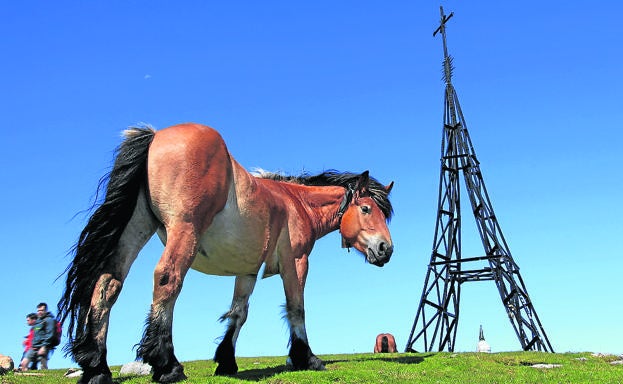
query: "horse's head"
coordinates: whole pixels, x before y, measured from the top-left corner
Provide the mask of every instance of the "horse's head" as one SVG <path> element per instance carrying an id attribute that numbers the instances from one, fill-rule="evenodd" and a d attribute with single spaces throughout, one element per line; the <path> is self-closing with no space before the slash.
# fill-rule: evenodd
<path id="1" fill-rule="evenodd" d="M 342 247 L 347 248 L 353 247 L 362 253 L 371 264 L 381 267 L 390 260 L 393 250 L 393 245 L 387 224 L 391 214 L 391 206 L 387 197 L 393 186 L 393 182 L 386 186 L 371 186 L 368 170 L 359 176 L 355 187 L 348 186 L 340 211 L 341 215 L 340 232 L 342 236 Z"/>

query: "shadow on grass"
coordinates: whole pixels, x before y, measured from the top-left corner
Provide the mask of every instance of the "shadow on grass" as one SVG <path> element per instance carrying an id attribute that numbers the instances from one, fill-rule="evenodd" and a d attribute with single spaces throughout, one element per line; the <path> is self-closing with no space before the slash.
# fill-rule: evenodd
<path id="1" fill-rule="evenodd" d="M 234 379 L 238 379 L 242 381 L 247 381 L 256 382 L 270 378 L 284 372 L 289 371 L 286 365 L 282 365 L 274 367 L 259 369 L 252 369 L 240 371 L 235 375 L 226 376 Z M 113 381 L 114 384 L 121 384 L 127 381 L 146 376 L 132 375 L 128 375 L 122 377 L 114 378 Z M 211 377 L 213 373 L 208 373 L 207 378 Z"/>
<path id="2" fill-rule="evenodd" d="M 259 369 L 252 369 L 248 370 L 240 371 L 235 375 L 230 377 L 242 380 L 251 381 L 258 381 L 266 379 L 275 376 L 284 372 L 290 371 L 286 365 L 279 365 L 279 366 L 267 368 Z"/>
<path id="3" fill-rule="evenodd" d="M 404 364 L 418 364 L 424 361 L 428 357 L 432 356 L 435 354 L 421 355 L 406 354 L 395 354 L 364 356 L 348 359 L 322 359 L 326 366 L 328 366 L 339 363 L 357 362 L 372 361 L 377 360 L 385 362 Z M 257 369 L 240 370 L 236 375 L 229 376 L 229 377 L 243 381 L 256 382 L 268 379 L 282 373 L 292 371 L 286 364 L 272 367 Z M 132 375 L 114 378 L 113 381 L 116 384 L 121 384 L 126 381 L 140 377 L 140 376 Z"/>
<path id="4" fill-rule="evenodd" d="M 343 362 L 363 361 L 380 360 L 380 361 L 397 363 L 406 364 L 418 364 L 424 361 L 424 359 L 428 357 L 433 356 L 433 354 L 426 355 L 422 356 L 415 356 L 411 354 L 394 354 L 390 355 L 381 355 L 388 357 L 375 357 L 380 355 L 374 355 L 374 357 L 363 357 L 350 359 L 332 360 L 323 360 L 326 365 Z"/>
<path id="5" fill-rule="evenodd" d="M 364 357 L 366 356 L 350 359 L 339 359 L 335 360 L 327 359 L 322 359 L 326 366 L 329 366 L 336 363 L 380 360 L 380 361 L 404 364 L 418 364 L 424 361 L 424 359 L 434 355 L 415 356 L 411 354 L 396 354 L 386 357 Z M 292 371 L 285 365 L 278 365 L 280 366 L 260 369 L 254 369 L 239 371 L 237 374 L 230 377 L 247 381 L 259 381 L 267 379 L 282 373 Z"/>
<path id="6" fill-rule="evenodd" d="M 116 378 L 113 379 L 113 383 L 116 384 L 120 384 L 124 382 L 129 380 L 138 378 L 144 376 L 132 375 L 127 375 L 129 376 L 125 376 Z"/>

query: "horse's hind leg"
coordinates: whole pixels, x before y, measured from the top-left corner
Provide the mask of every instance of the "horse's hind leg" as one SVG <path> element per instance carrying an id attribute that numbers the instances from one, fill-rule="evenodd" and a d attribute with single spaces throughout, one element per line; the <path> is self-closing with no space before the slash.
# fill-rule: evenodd
<path id="1" fill-rule="evenodd" d="M 120 238 L 115 256 L 107 265 L 103 272 L 98 277 L 92 295 L 90 309 L 88 314 L 87 323 L 77 329 L 76 341 L 72 348 L 74 358 L 82 368 L 84 373 L 79 383 L 112 383 L 111 373 L 106 360 L 106 342 L 108 330 L 110 311 L 116 301 L 133 262 L 141 249 L 156 231 L 158 224 L 146 204 L 146 199 L 139 197 L 133 215 Z"/>
<path id="2" fill-rule="evenodd" d="M 153 299 L 144 334 L 137 352 L 137 357 L 141 358 L 153 368 L 152 380 L 160 382 L 176 382 L 186 379 L 182 366 L 174 355 L 172 336 L 172 325 L 173 313 L 176 300 L 181 290 L 184 278 L 194 259 L 197 243 L 194 226 L 189 223 L 180 223 L 167 228 L 167 241 L 164 252 L 154 271 L 154 278 Z"/>
<path id="3" fill-rule="evenodd" d="M 228 324 L 226 334 L 216 350 L 214 359 L 218 364 L 215 375 L 232 375 L 237 373 L 238 369 L 235 359 L 235 346 L 241 328 L 246 321 L 248 312 L 248 300 L 253 291 L 257 279 L 257 275 L 236 276 L 234 293 L 231 308 L 221 319 L 223 320 L 228 319 Z"/>

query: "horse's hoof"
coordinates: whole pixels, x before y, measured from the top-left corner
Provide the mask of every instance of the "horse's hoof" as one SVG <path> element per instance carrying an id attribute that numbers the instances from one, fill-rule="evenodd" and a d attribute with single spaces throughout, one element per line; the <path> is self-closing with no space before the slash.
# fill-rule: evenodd
<path id="1" fill-rule="evenodd" d="M 220 362 L 217 367 L 214 374 L 217 376 L 225 376 L 234 375 L 238 372 L 238 368 L 237 364 L 234 360 L 232 365 L 232 363 L 228 363 Z"/>
<path id="2" fill-rule="evenodd" d="M 324 363 L 318 358 L 313 354 L 308 360 L 306 365 L 298 364 L 300 365 L 295 365 L 290 357 L 287 358 L 286 363 L 286 369 L 291 370 L 312 370 L 321 371 L 326 370 Z"/>
<path id="3" fill-rule="evenodd" d="M 80 384 L 111 384 L 113 383 L 111 374 L 98 374 L 90 377 L 86 377 L 83 375 L 77 383 Z"/>
<path id="4" fill-rule="evenodd" d="M 311 356 L 309 360 L 309 364 L 308 369 L 312 370 L 321 371 L 326 370 L 326 368 L 324 364 L 320 359 L 315 356 Z"/>
<path id="5" fill-rule="evenodd" d="M 187 377 L 184 373 L 182 365 L 176 365 L 169 373 L 165 373 L 159 372 L 155 373 L 152 377 L 153 380 L 160 383 L 173 383 L 181 381 L 187 379 Z"/>

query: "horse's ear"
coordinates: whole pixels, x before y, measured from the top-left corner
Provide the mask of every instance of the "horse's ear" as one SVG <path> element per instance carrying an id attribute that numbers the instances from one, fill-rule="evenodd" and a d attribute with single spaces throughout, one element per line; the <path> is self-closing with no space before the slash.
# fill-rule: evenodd
<path id="1" fill-rule="evenodd" d="M 359 196 L 365 195 L 369 193 L 369 171 L 367 170 L 360 174 L 357 182 L 355 188 L 355 190 Z"/>
<path id="2" fill-rule="evenodd" d="M 385 189 L 388 195 L 390 193 L 394 185 L 394 181 L 392 181 L 389 185 L 385 186 Z"/>

